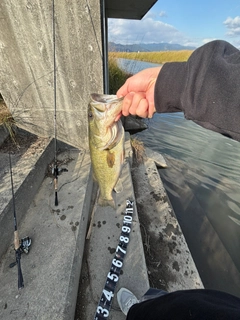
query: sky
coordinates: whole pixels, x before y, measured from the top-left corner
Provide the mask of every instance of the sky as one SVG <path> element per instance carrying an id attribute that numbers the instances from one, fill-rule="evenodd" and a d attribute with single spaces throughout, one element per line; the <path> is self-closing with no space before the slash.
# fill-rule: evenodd
<path id="1" fill-rule="evenodd" d="M 162 0 L 158 0 L 156 3 L 141 20 L 113 19 L 108 19 L 108 40 L 117 43 L 125 44 L 142 43 L 159 43 L 163 42 L 170 43 L 175 43 L 183 45 L 188 45 L 198 47 L 210 41 L 217 39 L 226 40 L 238 48 L 240 48 L 240 0 Z"/>

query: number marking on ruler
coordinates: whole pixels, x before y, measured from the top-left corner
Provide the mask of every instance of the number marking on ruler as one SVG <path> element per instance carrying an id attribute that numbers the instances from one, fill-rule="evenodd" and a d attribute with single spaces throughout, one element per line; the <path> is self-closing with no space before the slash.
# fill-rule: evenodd
<path id="1" fill-rule="evenodd" d="M 114 258 L 113 258 L 110 270 L 107 275 L 107 277 L 96 311 L 94 318 L 94 320 L 105 320 L 108 318 L 113 298 L 116 285 L 119 279 L 121 269 L 123 265 L 123 261 L 126 254 L 127 247 L 130 239 L 130 235 L 132 223 L 133 207 L 133 201 L 127 199 L 126 206 L 122 227 L 118 245 L 116 249 Z"/>

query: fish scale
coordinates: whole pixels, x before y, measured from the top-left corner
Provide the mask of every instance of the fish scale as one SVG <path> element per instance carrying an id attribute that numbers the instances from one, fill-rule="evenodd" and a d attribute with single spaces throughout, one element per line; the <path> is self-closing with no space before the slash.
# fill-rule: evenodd
<path id="1" fill-rule="evenodd" d="M 112 206 L 115 210 L 116 206 L 112 195 L 112 192 L 119 179 L 124 158 L 124 149 L 125 133 L 120 119 L 116 122 L 115 120 L 117 116 L 121 111 L 123 98 L 118 99 L 116 95 L 91 94 L 91 98 L 88 109 L 89 139 L 89 146 L 94 179 L 98 182 L 100 191 L 98 200 L 98 204 L 102 206 Z"/>

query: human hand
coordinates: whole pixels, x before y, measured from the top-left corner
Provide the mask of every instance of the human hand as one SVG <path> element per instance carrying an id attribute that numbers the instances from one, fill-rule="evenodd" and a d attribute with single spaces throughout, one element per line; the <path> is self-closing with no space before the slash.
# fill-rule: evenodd
<path id="1" fill-rule="evenodd" d="M 161 69 L 161 65 L 160 67 L 149 68 L 139 72 L 126 80 L 125 84 L 117 91 L 117 96 L 120 97 L 124 96 L 122 108 L 122 113 L 116 117 L 116 122 L 122 115 L 127 116 L 130 114 L 139 116 L 143 118 L 151 118 L 156 110 L 154 103 L 154 95 L 155 83 L 159 73 Z"/>

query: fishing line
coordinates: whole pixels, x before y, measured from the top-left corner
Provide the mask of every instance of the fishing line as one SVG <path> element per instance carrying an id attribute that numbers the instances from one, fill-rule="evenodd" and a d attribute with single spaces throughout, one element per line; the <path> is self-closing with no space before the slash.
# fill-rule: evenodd
<path id="1" fill-rule="evenodd" d="M 57 106 L 56 101 L 57 97 L 56 92 L 56 41 L 55 22 L 55 1 L 53 0 L 52 3 L 52 14 L 53 42 L 53 64 L 54 68 L 53 73 L 53 79 L 54 103 L 54 154 L 55 152 L 54 159 L 54 164 L 53 171 L 54 179 L 55 199 L 55 206 L 59 205 L 58 204 L 58 175 L 57 156 L 57 130 L 56 125 L 57 127 L 56 110 Z"/>
<path id="2" fill-rule="evenodd" d="M 14 103 L 13 104 L 13 105 L 16 109 L 18 105 L 19 104 L 21 99 L 27 90 L 30 86 L 36 83 L 41 79 L 47 76 L 53 72 L 54 71 L 50 71 L 45 74 L 35 79 L 26 86 L 21 93 L 16 99 Z M 34 76 L 33 72 L 31 72 L 33 76 Z M 30 69 L 31 71 L 31 66 Z"/>
<path id="3" fill-rule="evenodd" d="M 57 134 L 56 127 L 56 97 L 57 99 L 56 94 L 56 44 L 55 27 L 55 1 L 53 0 L 53 10 L 52 8 L 53 14 L 52 12 L 53 16 L 53 66 L 54 84 L 54 128 L 55 146 L 55 161 L 56 159 L 56 138 Z"/>
<path id="4" fill-rule="evenodd" d="M 86 7 L 87 7 L 91 22 L 95 38 L 95 40 L 96 40 L 99 52 L 101 58 L 103 58 L 101 48 L 98 41 L 97 34 L 93 21 L 93 20 L 90 7 L 87 0 L 86 1 Z"/>

